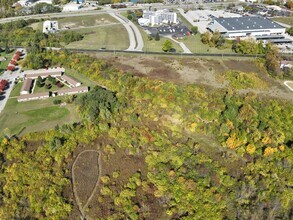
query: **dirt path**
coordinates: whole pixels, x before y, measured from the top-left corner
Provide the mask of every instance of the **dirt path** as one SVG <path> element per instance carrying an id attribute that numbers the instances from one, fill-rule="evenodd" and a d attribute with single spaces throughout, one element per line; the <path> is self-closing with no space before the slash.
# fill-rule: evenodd
<path id="1" fill-rule="evenodd" d="M 74 197 L 76 201 L 79 211 L 81 215 L 81 219 L 87 219 L 86 216 L 85 210 L 86 210 L 94 195 L 99 185 L 101 174 L 101 169 L 102 171 L 101 164 L 101 155 L 100 151 L 94 150 L 85 150 L 80 153 L 79 153 L 74 161 L 71 169 L 72 177 L 72 185 Z M 79 159 L 84 153 L 88 153 L 89 152 L 97 153 L 98 155 L 98 176 L 95 186 L 87 200 L 86 199 L 85 205 L 83 205 L 79 196 L 78 196 L 76 184 L 76 178 L 74 170 L 75 170 L 76 166 L 76 164 Z"/>

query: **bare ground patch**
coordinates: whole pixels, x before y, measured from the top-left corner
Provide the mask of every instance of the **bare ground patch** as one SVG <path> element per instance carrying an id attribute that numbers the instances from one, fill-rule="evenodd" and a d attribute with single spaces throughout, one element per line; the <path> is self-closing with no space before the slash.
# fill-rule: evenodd
<path id="1" fill-rule="evenodd" d="M 118 67 L 124 71 L 133 73 L 138 76 L 144 76 L 165 81 L 171 81 L 176 83 L 197 84 L 207 87 L 220 88 L 228 87 L 228 83 L 224 81 L 219 81 L 217 77 L 219 73 L 220 75 L 229 70 L 236 70 L 246 72 L 253 72 L 268 85 L 268 89 L 265 90 L 261 89 L 249 89 L 249 92 L 254 92 L 259 95 L 290 100 L 293 100 L 292 93 L 291 95 L 281 80 L 274 79 L 261 69 L 257 65 L 253 59 L 216 58 L 182 57 L 155 57 L 142 55 L 138 56 L 121 55 L 114 58 L 110 55 L 105 56 L 104 54 L 95 54 L 95 56 L 109 62 L 114 66 Z M 245 92 L 241 90 L 240 93 Z"/>

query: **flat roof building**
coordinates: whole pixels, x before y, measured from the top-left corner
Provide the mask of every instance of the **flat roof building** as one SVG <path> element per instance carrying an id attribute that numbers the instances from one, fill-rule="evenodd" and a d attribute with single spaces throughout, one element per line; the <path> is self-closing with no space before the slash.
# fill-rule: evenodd
<path id="1" fill-rule="evenodd" d="M 58 21 L 52 21 L 46 20 L 48 21 L 44 21 L 43 26 L 43 33 L 54 33 L 58 31 L 59 30 Z"/>
<path id="2" fill-rule="evenodd" d="M 223 36 L 227 38 L 234 39 L 238 37 L 248 37 L 276 35 L 280 35 L 285 34 L 285 28 L 279 24 L 267 18 L 261 17 L 240 17 L 236 18 L 215 18 L 212 23 L 207 28 L 212 32 L 219 31 Z"/>
<path id="3" fill-rule="evenodd" d="M 175 12 L 171 12 L 167 9 L 162 9 L 164 10 L 150 11 L 143 11 L 143 17 L 139 19 L 138 18 L 138 23 L 143 26 L 149 25 L 154 26 L 154 25 L 171 24 L 176 24 L 177 22 L 177 15 Z"/>

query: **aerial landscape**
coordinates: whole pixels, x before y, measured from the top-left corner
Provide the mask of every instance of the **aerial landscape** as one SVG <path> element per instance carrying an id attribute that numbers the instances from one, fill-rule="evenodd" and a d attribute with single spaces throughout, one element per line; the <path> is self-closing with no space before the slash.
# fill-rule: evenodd
<path id="1" fill-rule="evenodd" d="M 85 220 L 102 219 L 160 220 L 177 219 L 189 220 L 244 219 L 254 220 L 293 219 L 293 0 L 107 0 L 0 0 L 0 219 L 81 219 Z"/>

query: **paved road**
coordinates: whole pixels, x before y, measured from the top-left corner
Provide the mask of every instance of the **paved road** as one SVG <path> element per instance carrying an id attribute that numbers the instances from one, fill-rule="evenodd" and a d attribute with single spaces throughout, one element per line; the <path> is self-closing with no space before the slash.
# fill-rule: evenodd
<path id="1" fill-rule="evenodd" d="M 17 70 L 13 71 L 6 71 L 0 76 L 0 80 L 2 79 L 9 80 L 7 81 L 11 82 L 8 89 L 6 91 L 5 89 L 4 99 L 2 100 L 0 100 L 0 113 L 2 112 L 5 107 L 6 104 L 9 98 L 11 92 L 14 86 L 14 82 L 16 77 L 21 76 L 21 69 L 18 65 L 19 68 Z M 26 52 L 25 53 L 26 55 Z"/>
<path id="2" fill-rule="evenodd" d="M 179 46 L 183 49 L 183 53 L 192 54 L 192 53 L 186 45 L 182 42 L 180 42 L 172 38 L 172 36 L 165 36 L 168 38 L 178 44 L 179 44 Z"/>
<path id="3" fill-rule="evenodd" d="M 117 10 L 118 9 L 112 9 L 108 7 L 104 7 L 100 10 L 79 11 L 73 12 L 62 12 L 58 13 L 42 14 L 23 16 L 4 18 L 0 19 L 0 23 L 6 23 L 22 19 L 26 20 L 29 19 L 46 19 L 59 18 L 66 17 L 83 16 L 87 15 L 104 14 L 109 12 L 110 11 L 115 12 L 119 11 L 121 12 L 129 10 L 140 9 L 148 9 L 151 5 L 152 9 L 164 9 L 164 8 L 168 9 L 189 8 L 189 9 L 193 7 L 193 6 L 197 7 L 199 5 L 197 4 L 185 4 L 177 5 L 169 4 L 165 5 L 161 3 L 151 3 L 153 4 L 136 5 L 121 9 Z M 205 7 L 210 7 L 214 6 L 227 5 L 231 3 L 232 2 L 228 1 L 226 2 L 205 3 L 201 4 Z"/>
<path id="4" fill-rule="evenodd" d="M 134 24 L 129 20 L 121 15 L 117 13 L 110 12 L 109 14 L 120 22 L 126 29 L 128 33 L 129 39 L 130 44 L 128 49 L 126 50 L 129 51 L 142 51 L 144 45 L 142 37 L 140 32 L 136 25 Z"/>
<path id="5" fill-rule="evenodd" d="M 125 28 L 127 31 L 129 39 L 130 44 L 127 50 L 132 51 L 134 51 L 136 47 L 136 42 L 135 35 L 129 24 L 128 24 L 122 19 L 118 16 L 117 17 L 116 13 L 109 13 L 109 15 L 110 15 L 120 22 Z"/>

